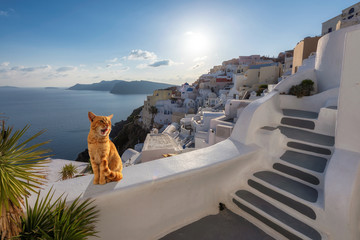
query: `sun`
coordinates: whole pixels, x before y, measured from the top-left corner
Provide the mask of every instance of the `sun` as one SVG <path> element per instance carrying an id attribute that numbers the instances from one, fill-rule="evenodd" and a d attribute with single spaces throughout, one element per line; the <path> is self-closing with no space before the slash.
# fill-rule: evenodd
<path id="1" fill-rule="evenodd" d="M 207 36 L 202 33 L 198 32 L 189 31 L 185 33 L 185 49 L 187 53 L 191 55 L 195 55 L 204 53 L 209 50 L 210 46 L 210 40 Z"/>

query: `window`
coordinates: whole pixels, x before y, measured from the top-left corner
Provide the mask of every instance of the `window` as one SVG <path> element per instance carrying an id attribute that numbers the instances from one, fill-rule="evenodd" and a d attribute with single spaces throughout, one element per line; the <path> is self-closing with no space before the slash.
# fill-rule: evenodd
<path id="1" fill-rule="evenodd" d="M 354 12 L 354 8 L 351 8 L 348 13 L 348 14 L 352 14 Z"/>
<path id="2" fill-rule="evenodd" d="M 347 18 L 349 19 L 353 18 L 353 16 L 355 15 L 352 15 Z"/>
<path id="3" fill-rule="evenodd" d="M 328 30 L 328 33 L 332 32 L 332 28 L 331 26 Z"/>

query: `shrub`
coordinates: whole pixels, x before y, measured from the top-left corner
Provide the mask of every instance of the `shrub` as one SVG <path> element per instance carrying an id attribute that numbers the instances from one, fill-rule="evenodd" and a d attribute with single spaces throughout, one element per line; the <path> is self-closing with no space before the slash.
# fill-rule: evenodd
<path id="1" fill-rule="evenodd" d="M 43 199 L 39 200 L 39 192 L 35 204 L 31 209 L 27 200 L 26 201 L 26 210 L 27 214 L 21 218 L 22 227 L 22 231 L 18 237 L 21 239 L 51 239 L 55 240 L 66 239 L 86 239 L 90 236 L 96 236 L 97 232 L 95 229 L 95 224 L 97 221 L 99 211 L 95 209 L 95 206 L 90 206 L 93 204 L 93 200 L 88 199 L 80 203 L 80 197 L 76 198 L 71 205 L 66 205 L 66 198 L 62 199 L 62 194 L 60 197 L 53 201 L 52 200 L 54 193 L 51 189 Z"/>
<path id="2" fill-rule="evenodd" d="M 64 165 L 61 171 L 60 172 L 60 176 L 61 180 L 65 180 L 67 179 L 74 178 L 76 173 L 78 173 L 77 167 L 73 164 L 72 163 Z"/>
<path id="3" fill-rule="evenodd" d="M 258 90 L 256 91 L 257 95 L 257 96 L 261 96 L 261 94 L 264 90 L 268 88 L 268 85 L 264 84 L 260 85 Z"/>
<path id="4" fill-rule="evenodd" d="M 313 91 L 314 87 L 314 83 L 313 81 L 309 79 L 304 79 L 299 85 L 295 85 L 290 88 L 289 93 L 290 95 L 294 95 L 300 98 L 304 96 L 310 96 L 311 91 Z"/>

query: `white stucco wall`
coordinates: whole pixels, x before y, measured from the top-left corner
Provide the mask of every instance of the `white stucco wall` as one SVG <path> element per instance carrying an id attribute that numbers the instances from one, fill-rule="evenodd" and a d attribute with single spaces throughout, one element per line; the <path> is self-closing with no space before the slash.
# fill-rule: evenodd
<path id="1" fill-rule="evenodd" d="M 324 193 L 325 201 L 326 223 L 324 227 L 331 233 L 332 239 L 346 239 L 355 240 L 360 239 L 360 208 L 359 204 L 360 200 L 360 115 L 359 107 L 360 101 L 360 78 L 359 58 L 360 54 L 360 29 L 346 34 L 344 48 L 345 49 L 343 58 L 341 80 L 339 94 L 337 122 L 336 125 L 335 150 L 327 168 Z"/>
<path id="2" fill-rule="evenodd" d="M 280 95 L 280 100 L 281 98 L 280 105 L 281 109 L 295 109 L 302 110 L 306 111 L 319 112 L 322 107 L 332 106 L 331 105 L 327 105 L 329 101 L 329 99 L 333 99 L 337 100 L 338 96 L 338 93 L 339 89 L 337 88 L 333 88 L 315 95 L 298 98 L 296 96 L 288 95 Z"/>
<path id="3" fill-rule="evenodd" d="M 262 127 L 274 125 L 279 123 L 282 116 L 280 108 L 280 100 L 278 91 L 274 91 L 259 99 L 252 102 L 242 111 L 230 137 L 232 139 L 240 142 L 244 144 L 249 144 L 254 143 L 255 139 L 255 132 Z"/>
<path id="4" fill-rule="evenodd" d="M 359 26 L 359 30 L 347 33 L 347 38 L 345 44 L 344 62 L 342 68 L 342 72 L 339 97 L 339 104 L 336 134 L 336 147 L 356 152 L 360 152 L 360 64 L 359 60 L 360 54 L 360 24 Z"/>
<path id="5" fill-rule="evenodd" d="M 338 87 L 340 82 L 343 58 L 344 54 L 344 43 L 345 37 L 348 32 L 360 29 L 360 24 L 359 24 L 332 32 L 320 38 L 318 43 L 316 61 L 315 66 L 318 83 L 319 91 L 324 91 L 331 88 Z"/>

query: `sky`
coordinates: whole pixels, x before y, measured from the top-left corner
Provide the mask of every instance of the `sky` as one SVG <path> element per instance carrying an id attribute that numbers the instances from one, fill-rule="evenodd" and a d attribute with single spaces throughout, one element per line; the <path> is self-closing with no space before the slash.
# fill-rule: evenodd
<path id="1" fill-rule="evenodd" d="M 63 0 L 59 1 L 43 0 L 0 0 L 0 86 L 35 87 L 69 87 L 77 83 L 92 83 L 104 80 L 144 80 L 167 83 L 178 85 L 187 82 L 192 83 L 202 74 L 207 73 L 214 65 L 220 65 L 223 61 L 242 56 L 257 54 L 276 57 L 282 51 L 293 49 L 304 37 L 321 35 L 321 23 L 340 14 L 342 10 L 358 2 L 346 0 L 306 0 L 300 1 L 278 0 L 215 0 L 154 0 L 150 1 L 142 0 Z"/>

